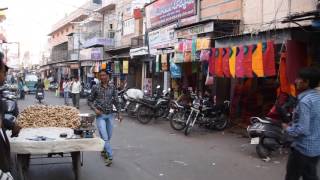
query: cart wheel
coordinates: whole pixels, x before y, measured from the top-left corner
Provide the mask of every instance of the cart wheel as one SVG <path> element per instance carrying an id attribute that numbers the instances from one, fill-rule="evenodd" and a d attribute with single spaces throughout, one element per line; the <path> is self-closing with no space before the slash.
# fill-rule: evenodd
<path id="1" fill-rule="evenodd" d="M 17 168 L 18 178 L 21 180 L 28 180 L 28 172 L 30 157 L 30 155 L 22 155 L 18 154 L 17 157 Z"/>
<path id="2" fill-rule="evenodd" d="M 72 158 L 73 170 L 75 176 L 75 180 L 80 180 L 80 171 L 81 163 L 80 156 L 80 152 L 72 152 L 71 154 Z"/>

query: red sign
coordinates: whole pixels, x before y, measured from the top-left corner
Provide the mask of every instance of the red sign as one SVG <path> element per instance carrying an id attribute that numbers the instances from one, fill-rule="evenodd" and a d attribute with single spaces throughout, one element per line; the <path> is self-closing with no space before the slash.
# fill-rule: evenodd
<path id="1" fill-rule="evenodd" d="M 167 24 L 186 17 L 192 16 L 196 14 L 196 4 L 195 0 L 158 0 L 153 3 L 147 6 L 146 8 L 147 28 L 151 28 L 156 27 Z"/>

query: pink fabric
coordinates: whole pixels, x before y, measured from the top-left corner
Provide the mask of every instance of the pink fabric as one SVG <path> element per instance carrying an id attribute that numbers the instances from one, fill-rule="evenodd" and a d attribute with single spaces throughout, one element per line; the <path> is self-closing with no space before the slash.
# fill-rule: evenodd
<path id="1" fill-rule="evenodd" d="M 243 78 L 245 76 L 244 73 L 244 68 L 243 64 L 244 66 L 243 60 L 244 62 L 244 47 L 242 46 L 238 47 L 237 46 L 236 59 L 236 77 L 241 78 Z"/>

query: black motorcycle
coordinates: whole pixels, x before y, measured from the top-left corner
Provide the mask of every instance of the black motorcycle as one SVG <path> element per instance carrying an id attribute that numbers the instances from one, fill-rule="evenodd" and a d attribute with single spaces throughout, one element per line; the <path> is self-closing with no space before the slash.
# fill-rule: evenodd
<path id="1" fill-rule="evenodd" d="M 12 133 L 12 137 L 14 137 L 18 135 L 19 131 L 16 130 L 16 122 L 19 111 L 17 102 L 17 98 L 14 94 L 14 93 L 4 89 L 0 89 L 1 93 L 1 97 L 2 101 L 0 102 L 4 103 L 1 105 L 5 111 L 4 112 L 4 117 L 3 122 L 6 129 L 13 131 Z"/>
<path id="2" fill-rule="evenodd" d="M 36 92 L 36 99 L 37 99 L 39 103 L 43 103 L 42 102 L 44 98 L 44 94 L 43 90 L 40 90 Z"/>
<path id="3" fill-rule="evenodd" d="M 224 130 L 228 125 L 229 120 L 228 120 L 230 101 L 225 101 L 224 104 L 220 105 L 213 105 L 209 98 L 201 99 L 203 98 L 196 98 L 193 102 L 191 109 L 191 111 L 186 122 L 186 125 L 184 133 L 186 136 L 190 134 L 192 129 L 195 124 L 197 124 L 201 127 L 204 127 L 209 129 Z"/>
<path id="4" fill-rule="evenodd" d="M 156 119 L 161 117 L 166 118 L 169 114 L 170 106 L 170 102 L 171 96 L 170 98 L 171 91 L 169 88 L 168 91 L 163 91 L 162 96 L 159 92 L 160 86 L 158 86 L 157 89 L 156 96 L 154 97 L 148 97 L 146 96 L 142 99 L 137 101 L 138 105 L 137 116 L 138 121 L 143 124 L 148 124 L 153 118 L 157 118 Z"/>
<path id="5" fill-rule="evenodd" d="M 280 106 L 276 106 L 276 111 L 278 114 L 278 118 L 263 117 L 265 118 L 255 117 L 251 117 L 251 125 L 248 126 L 247 130 L 248 134 L 251 139 L 251 144 L 256 145 L 256 152 L 260 158 L 264 159 L 270 156 L 272 152 L 273 152 L 281 148 L 285 148 L 290 146 L 292 139 L 282 128 L 282 122 L 287 123 L 291 121 L 292 115 L 289 109 L 291 109 L 295 106 L 296 102 L 295 98 L 290 97 L 284 105 Z"/>

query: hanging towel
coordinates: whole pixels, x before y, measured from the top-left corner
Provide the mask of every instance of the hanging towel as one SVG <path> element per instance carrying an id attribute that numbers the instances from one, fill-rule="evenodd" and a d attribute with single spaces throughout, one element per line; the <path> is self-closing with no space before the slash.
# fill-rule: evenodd
<path id="1" fill-rule="evenodd" d="M 195 37 L 193 37 L 192 40 L 192 52 L 191 50 L 192 54 L 192 61 L 195 61 L 196 57 L 197 48 L 196 47 L 197 38 Z"/>
<path id="2" fill-rule="evenodd" d="M 211 48 L 210 45 L 211 47 L 210 43 L 211 45 L 211 40 L 207 38 L 202 38 L 201 41 L 201 50 L 205 49 L 209 49 Z"/>
<path id="3" fill-rule="evenodd" d="M 119 61 L 115 61 L 114 64 L 114 74 L 119 75 L 120 73 L 120 62 Z"/>
<path id="4" fill-rule="evenodd" d="M 184 62 L 184 53 L 175 53 L 174 60 L 175 63 L 180 63 Z"/>
<path id="5" fill-rule="evenodd" d="M 287 75 L 288 79 L 291 84 L 294 84 L 297 77 L 300 69 L 307 66 L 308 61 L 307 52 L 307 48 L 305 43 L 304 45 L 304 43 L 292 40 L 288 40 L 287 43 L 287 59 L 286 63 L 287 67 Z"/>
<path id="6" fill-rule="evenodd" d="M 211 51 L 211 55 L 209 59 L 209 72 L 211 75 L 212 77 L 215 73 L 215 54 L 216 48 L 212 48 Z"/>
<path id="7" fill-rule="evenodd" d="M 229 65 L 230 73 L 233 78 L 235 78 L 235 70 L 236 58 L 236 54 L 237 48 L 235 47 L 233 47 L 229 49 Z"/>
<path id="8" fill-rule="evenodd" d="M 236 49 L 236 77 L 241 78 L 245 77 L 244 76 L 244 68 L 243 64 L 244 58 L 244 47 L 242 46 L 238 47 Z"/>
<path id="9" fill-rule="evenodd" d="M 107 64 L 106 63 L 102 63 L 101 68 L 102 70 L 106 70 L 107 68 Z"/>
<path id="10" fill-rule="evenodd" d="M 243 45 L 244 55 L 243 61 L 242 63 L 243 65 L 244 77 L 252 78 L 253 77 L 252 68 L 252 45 L 245 45 L 244 47 Z"/>
<path id="11" fill-rule="evenodd" d="M 223 48 L 222 51 L 223 49 L 222 56 L 222 67 L 223 75 L 226 77 L 231 77 L 229 63 L 229 58 L 230 48 Z"/>
<path id="12" fill-rule="evenodd" d="M 273 41 L 269 41 L 265 43 L 263 43 L 263 67 L 264 75 L 265 77 L 274 76 L 276 75 L 275 62 L 275 54 L 274 45 Z"/>
<path id="13" fill-rule="evenodd" d="M 219 77 L 223 77 L 224 76 L 223 69 L 223 57 L 224 49 L 226 48 L 219 48 L 215 50 L 215 59 L 214 57 L 215 61 L 215 75 Z"/>
<path id="14" fill-rule="evenodd" d="M 262 47 L 262 43 L 257 43 L 259 44 L 253 45 L 252 54 L 252 69 L 254 73 L 255 73 L 257 77 L 262 77 L 264 76 L 263 67 L 263 62 Z"/>

